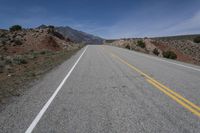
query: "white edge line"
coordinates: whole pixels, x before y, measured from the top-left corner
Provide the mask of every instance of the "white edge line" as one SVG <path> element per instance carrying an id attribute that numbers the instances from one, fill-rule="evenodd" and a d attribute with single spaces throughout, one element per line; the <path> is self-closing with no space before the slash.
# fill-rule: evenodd
<path id="1" fill-rule="evenodd" d="M 57 94 L 60 90 L 70 75 L 80 60 L 83 55 L 87 49 L 88 46 L 87 45 L 83 52 L 75 63 L 71 69 L 62 81 L 55 91 L 50 98 L 43 107 L 32 122 L 25 132 L 26 133 L 31 133 L 37 124 L 40 120 L 43 115 L 48 108 L 49 106 L 52 102 L 56 96 Z"/>
<path id="2" fill-rule="evenodd" d="M 194 67 L 188 66 L 181 64 L 170 61 L 165 60 L 158 57 L 153 57 L 155 56 L 147 55 L 142 53 L 136 52 L 138 51 L 135 51 L 131 50 L 133 51 L 129 50 L 128 51 L 134 52 L 136 54 L 147 57 L 148 58 L 155 59 L 156 60 L 165 62 L 180 66 L 191 69 L 195 70 L 200 72 L 200 69 Z M 121 47 L 116 47 L 119 48 Z M 124 49 L 126 50 L 128 49 Z M 184 62 L 183 61 L 183 63 L 184 63 Z"/>
<path id="3" fill-rule="evenodd" d="M 169 63 L 180 66 L 191 69 L 195 70 L 200 72 L 200 69 L 189 66 L 188 66 L 181 64 L 170 61 L 161 59 L 159 57 L 155 57 L 141 54 L 143 56 L 148 57 L 146 58 L 151 58 L 157 60 Z M 138 54 L 138 53 L 137 52 L 137 54 Z"/>

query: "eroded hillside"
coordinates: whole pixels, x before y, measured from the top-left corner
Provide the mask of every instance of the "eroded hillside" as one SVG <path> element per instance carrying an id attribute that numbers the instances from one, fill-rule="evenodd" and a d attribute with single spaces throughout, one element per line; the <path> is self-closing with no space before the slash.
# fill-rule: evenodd
<path id="1" fill-rule="evenodd" d="M 194 39 L 200 37 L 197 35 L 192 36 L 187 35 L 189 36 L 170 37 L 150 38 L 138 38 L 126 39 L 112 40 L 108 40 L 107 43 L 108 45 L 112 45 L 129 49 L 145 53 L 162 57 L 171 58 L 169 59 L 174 59 L 185 62 L 195 64 L 200 65 L 200 43 L 194 41 Z"/>
<path id="2" fill-rule="evenodd" d="M 55 31 L 54 27 L 50 26 L 45 28 L 27 29 L 20 29 L 12 31 L 8 30 L 0 30 L 0 103 L 6 103 L 5 99 L 11 96 L 18 96 L 22 94 L 24 89 L 26 88 L 30 81 L 32 81 L 41 77 L 43 73 L 44 73 L 61 63 L 68 58 L 79 49 L 84 45 L 74 43 L 70 38 L 66 38 L 59 33 Z"/>

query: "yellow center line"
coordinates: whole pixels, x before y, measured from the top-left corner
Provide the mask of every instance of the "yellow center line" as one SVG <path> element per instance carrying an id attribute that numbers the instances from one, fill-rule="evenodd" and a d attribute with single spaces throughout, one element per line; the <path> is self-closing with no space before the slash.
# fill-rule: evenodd
<path id="1" fill-rule="evenodd" d="M 159 86 L 151 80 L 150 79 L 146 79 L 147 81 L 158 89 L 167 95 L 181 105 L 190 111 L 194 114 L 198 116 L 199 117 L 200 117 L 200 113 L 196 110 L 194 109 L 190 106 L 179 99 L 175 96 L 165 90 Z"/>
<path id="2" fill-rule="evenodd" d="M 171 93 L 175 95 L 177 97 L 193 107 L 194 108 L 200 111 L 200 107 L 199 107 L 183 97 L 179 94 L 173 91 L 167 87 L 157 81 L 143 72 L 137 68 L 135 67 L 123 60 L 119 57 L 115 55 L 115 57 L 116 57 L 122 62 L 126 64 L 133 69 L 142 75 L 151 80 L 160 86 L 167 90 Z"/>
<path id="3" fill-rule="evenodd" d="M 176 92 L 167 87 L 151 77 L 134 66 L 130 64 L 126 61 L 121 58 L 115 54 L 108 50 L 108 51 L 112 57 L 116 58 L 126 65 L 134 70 L 145 77 L 148 82 L 149 83 L 164 93 L 170 97 L 178 103 L 199 117 L 200 117 L 200 107 L 196 105 L 182 96 Z M 103 47 L 105 46 L 101 47 L 104 49 Z"/>

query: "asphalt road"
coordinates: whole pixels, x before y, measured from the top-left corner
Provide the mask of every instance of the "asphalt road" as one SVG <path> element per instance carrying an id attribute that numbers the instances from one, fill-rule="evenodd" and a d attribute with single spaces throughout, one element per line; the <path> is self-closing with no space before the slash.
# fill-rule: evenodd
<path id="1" fill-rule="evenodd" d="M 109 46 L 103 46 L 89 45 L 80 51 L 74 56 L 58 67 L 54 69 L 32 87 L 27 90 L 22 97 L 16 98 L 15 102 L 7 106 L 4 110 L 0 112 L 0 132 L 5 133 L 21 133 L 25 132 L 44 133 L 108 133 L 131 133 L 135 132 L 156 133 L 200 133 L 200 67 L 188 64 L 160 58 L 139 53 L 120 48 Z"/>

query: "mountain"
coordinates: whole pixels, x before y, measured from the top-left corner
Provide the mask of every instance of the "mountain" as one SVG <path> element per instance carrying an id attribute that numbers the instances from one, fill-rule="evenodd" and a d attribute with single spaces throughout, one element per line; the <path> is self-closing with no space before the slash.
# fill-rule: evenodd
<path id="1" fill-rule="evenodd" d="M 77 43 L 90 44 L 102 44 L 104 40 L 104 39 L 101 38 L 87 33 L 70 28 L 72 27 L 64 26 L 66 27 L 61 26 L 59 27 L 55 27 L 56 31 L 63 35 L 65 38 L 69 38 L 73 41 Z"/>

